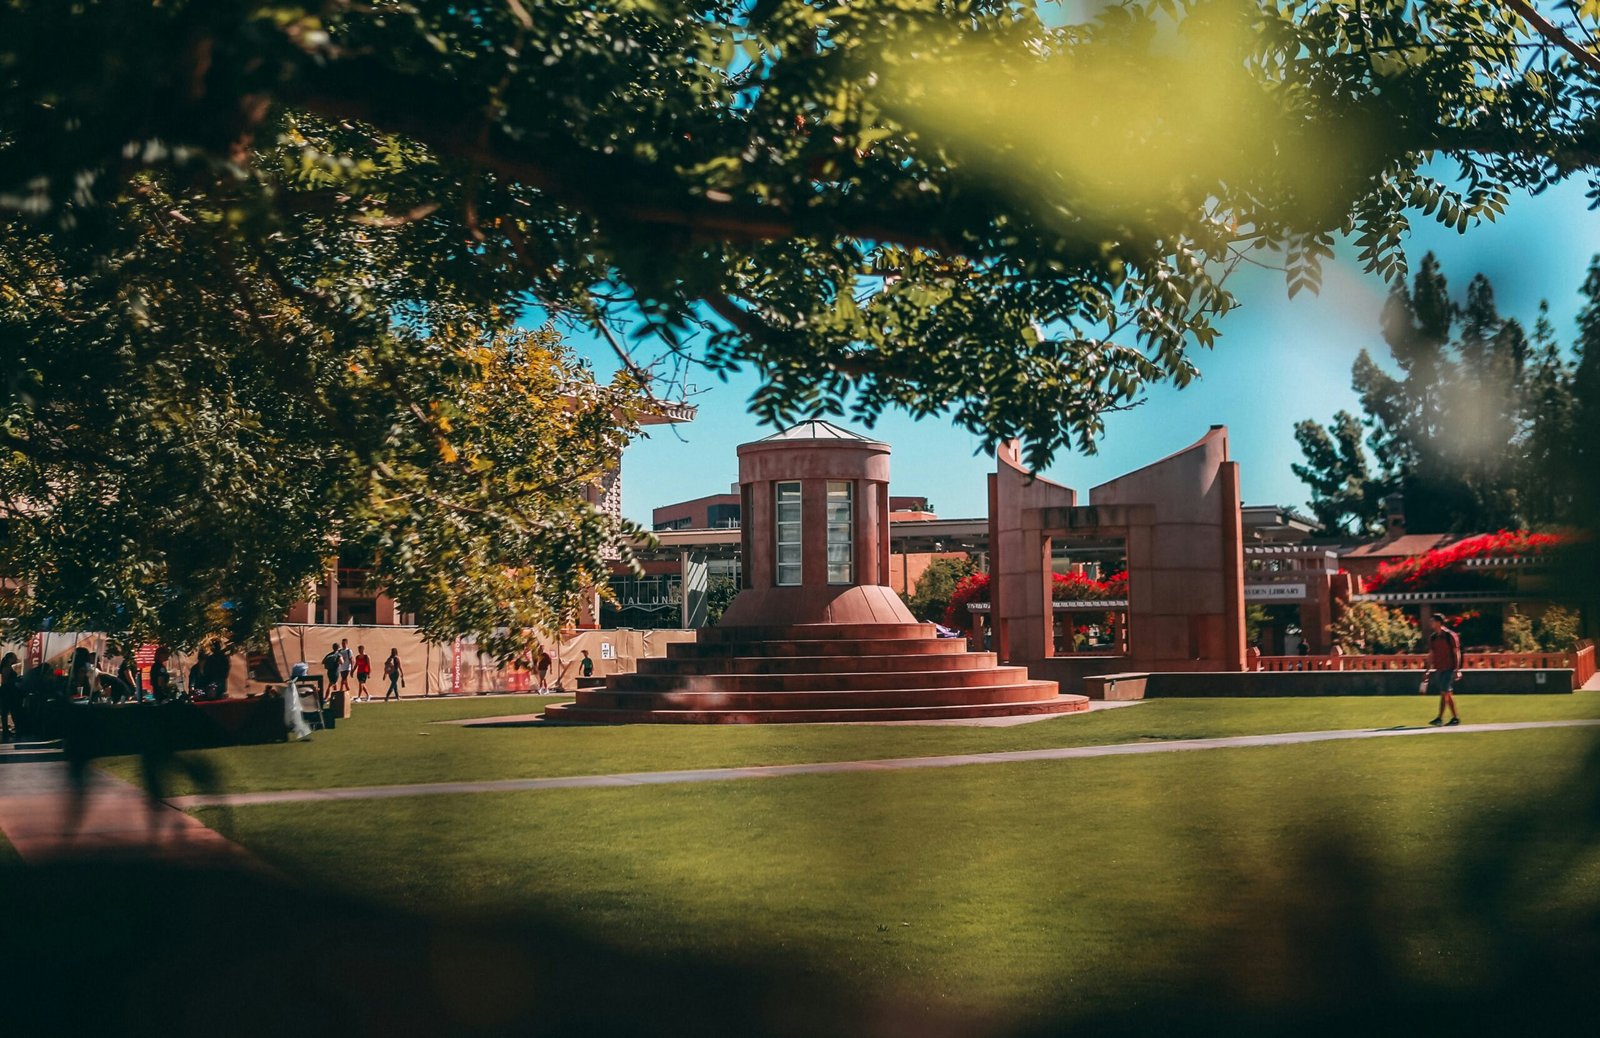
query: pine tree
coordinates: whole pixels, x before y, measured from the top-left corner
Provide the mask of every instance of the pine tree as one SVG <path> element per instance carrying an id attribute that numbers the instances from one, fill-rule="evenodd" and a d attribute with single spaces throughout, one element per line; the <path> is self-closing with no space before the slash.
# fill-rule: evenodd
<path id="1" fill-rule="evenodd" d="M 1372 476 L 1362 444 L 1363 427 L 1360 420 L 1342 409 L 1327 428 L 1311 420 L 1302 421 L 1295 427 L 1295 437 L 1307 459 L 1307 464 L 1292 464 L 1294 473 L 1312 488 L 1311 511 L 1327 530 L 1359 535 L 1380 532 L 1383 526 L 1383 499 L 1394 487 L 1393 481 Z"/>
<path id="2" fill-rule="evenodd" d="M 1573 480 L 1569 475 L 1575 439 L 1574 367 L 1560 346 L 1548 315 L 1548 304 L 1541 304 L 1520 396 L 1520 413 L 1519 500 L 1524 518 L 1529 524 L 1544 525 L 1571 520 L 1574 516 Z"/>
<path id="3" fill-rule="evenodd" d="M 1465 491 L 1453 525 L 1461 529 L 1495 529 L 1516 525 L 1520 515 L 1517 455 L 1507 449 L 1518 437 L 1523 403 L 1521 385 L 1528 348 L 1527 338 L 1519 321 L 1499 318 L 1489 282 L 1481 274 L 1473 278 L 1462 313 L 1462 329 L 1456 346 L 1457 360 L 1442 379 L 1441 394 L 1443 398 L 1440 455 Z"/>
<path id="4" fill-rule="evenodd" d="M 1361 400 L 1370 464 L 1352 428 L 1356 420 L 1342 411 L 1327 430 L 1308 420 L 1294 430 L 1306 460 L 1292 469 L 1312 490 L 1311 508 L 1329 528 L 1359 533 L 1377 530 L 1383 496 L 1398 488 L 1404 495 L 1408 528 L 1415 532 L 1483 530 L 1574 519 L 1568 481 L 1554 476 L 1564 466 L 1593 464 L 1599 459 L 1574 455 L 1574 430 L 1583 427 L 1571 403 L 1575 378 L 1542 311 L 1531 345 L 1521 323 L 1499 315 L 1490 281 L 1480 273 L 1470 281 L 1461 306 L 1451 302 L 1447 281 L 1431 253 L 1420 264 L 1410 287 L 1397 286 L 1384 307 L 1380 326 L 1398 377 L 1363 350 L 1352 367 L 1352 383 Z M 1580 322 L 1582 333 L 1593 338 L 1591 377 L 1600 384 L 1600 268 L 1595 267 L 1585 287 L 1592 301 Z"/>
<path id="5" fill-rule="evenodd" d="M 1600 472 L 1600 255 L 1591 261 L 1582 290 L 1587 301 L 1578 315 L 1578 339 L 1575 345 L 1576 362 L 1571 379 L 1572 422 L 1566 471 L 1552 474 L 1573 484 L 1572 490 L 1575 496 L 1573 518 L 1580 522 L 1600 522 L 1600 487 L 1596 483 L 1595 474 Z"/>

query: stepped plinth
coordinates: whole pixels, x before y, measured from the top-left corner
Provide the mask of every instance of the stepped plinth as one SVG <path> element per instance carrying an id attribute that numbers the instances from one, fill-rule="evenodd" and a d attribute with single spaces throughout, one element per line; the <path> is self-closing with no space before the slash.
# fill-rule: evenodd
<path id="1" fill-rule="evenodd" d="M 967 651 L 965 639 L 940 639 L 936 626 L 917 622 L 888 585 L 888 447 L 821 422 L 809 422 L 739 448 L 743 539 L 743 588 L 716 627 L 702 630 L 696 643 L 669 644 L 666 658 L 641 660 L 636 674 L 611 676 L 603 689 L 579 689 L 575 703 L 548 707 L 545 720 L 569 723 L 781 723 L 960 719 L 1077 712 L 1089 708 L 1087 697 L 1060 694 L 1055 682 L 1031 680 L 1025 668 L 999 665 L 993 653 Z"/>
<path id="2" fill-rule="evenodd" d="M 824 625 L 707 628 L 698 643 L 672 643 L 665 658 L 640 661 L 638 673 L 609 678 L 604 689 L 578 690 L 576 703 L 547 708 L 545 719 L 576 723 L 751 723 L 928 720 L 1067 713 L 1089 708 L 1087 697 L 1058 694 L 1056 682 L 1030 680 L 1025 668 L 999 666 L 993 653 L 966 651 L 964 639 L 940 639 L 933 625 L 912 623 Z"/>

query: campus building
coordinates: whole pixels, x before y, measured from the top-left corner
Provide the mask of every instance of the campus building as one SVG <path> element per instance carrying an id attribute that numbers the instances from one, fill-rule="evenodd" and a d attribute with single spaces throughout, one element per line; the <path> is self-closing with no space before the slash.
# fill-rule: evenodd
<path id="1" fill-rule="evenodd" d="M 705 610 L 697 608 L 705 589 L 721 585 L 730 589 L 740 583 L 742 496 L 736 483 L 728 493 L 710 495 L 653 508 L 651 525 L 658 544 L 637 546 L 644 573 L 640 575 L 618 571 L 610 580 L 615 603 L 602 602 L 599 608 L 601 626 L 655 628 L 701 625 Z M 888 500 L 891 541 L 888 585 L 908 596 L 931 562 L 940 558 L 966 558 L 983 553 L 981 546 L 951 527 L 945 535 L 934 529 L 940 521 L 928 497 L 892 494 Z M 955 523 L 963 531 L 977 528 L 977 521 L 967 520 Z"/>

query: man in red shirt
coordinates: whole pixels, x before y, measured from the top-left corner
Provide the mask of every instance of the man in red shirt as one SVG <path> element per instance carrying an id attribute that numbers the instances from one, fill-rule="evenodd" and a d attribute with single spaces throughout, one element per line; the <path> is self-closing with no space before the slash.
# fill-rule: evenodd
<path id="1" fill-rule="evenodd" d="M 1459 635 L 1445 625 L 1444 617 L 1434 612 L 1429 619 L 1430 632 L 1428 639 L 1429 670 L 1426 679 L 1427 692 L 1440 694 L 1439 714 L 1428 724 L 1434 726 L 1445 724 L 1452 726 L 1460 724 L 1453 694 L 1454 683 L 1460 678 L 1462 659 Z M 1443 717 L 1447 705 L 1452 719 L 1444 723 Z"/>

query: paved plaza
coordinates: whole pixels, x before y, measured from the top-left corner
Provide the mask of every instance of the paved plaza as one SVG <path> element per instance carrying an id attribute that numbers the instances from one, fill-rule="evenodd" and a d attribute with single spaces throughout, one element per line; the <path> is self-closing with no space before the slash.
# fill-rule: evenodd
<path id="1" fill-rule="evenodd" d="M 58 858 L 109 855 L 153 856 L 188 864 L 255 864 L 247 852 L 174 805 L 152 800 L 136 785 L 94 768 L 88 769 L 86 786 L 80 790 L 72 777 L 70 766 L 49 752 L 0 751 L 0 830 L 25 862 L 38 863 Z"/>

